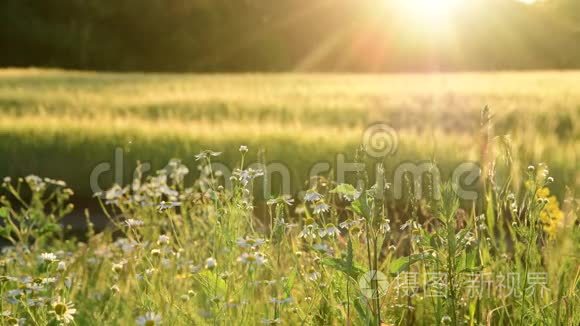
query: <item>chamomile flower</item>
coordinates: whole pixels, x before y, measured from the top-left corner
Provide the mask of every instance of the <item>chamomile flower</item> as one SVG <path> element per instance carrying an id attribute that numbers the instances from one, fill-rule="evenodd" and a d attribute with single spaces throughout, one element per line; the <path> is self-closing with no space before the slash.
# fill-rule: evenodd
<path id="1" fill-rule="evenodd" d="M 267 242 L 263 239 L 255 239 L 248 237 L 244 238 L 239 238 L 236 242 L 239 247 L 246 248 L 257 248 L 266 243 Z"/>
<path id="2" fill-rule="evenodd" d="M 57 257 L 54 253 L 50 252 L 44 252 L 46 253 L 42 253 L 39 258 L 43 261 L 46 262 L 52 262 L 57 261 Z"/>
<path id="3" fill-rule="evenodd" d="M 308 224 L 304 226 L 304 227 L 299 234 L 299 237 L 302 238 L 309 239 L 313 239 L 317 238 L 318 234 L 317 232 L 318 228 L 318 227 L 315 223 L 313 224 Z"/>
<path id="4" fill-rule="evenodd" d="M 325 227 L 318 230 L 319 235 L 321 238 L 327 236 L 332 238 L 333 237 L 338 236 L 340 235 L 340 231 L 334 224 L 330 223 L 325 226 Z"/>
<path id="5" fill-rule="evenodd" d="M 310 269 L 307 274 L 307 278 L 311 281 L 315 281 L 319 279 L 321 275 L 319 272 L 313 269 Z"/>
<path id="6" fill-rule="evenodd" d="M 205 264 L 205 268 L 211 270 L 213 270 L 216 266 L 217 268 L 217 260 L 215 258 L 211 257 L 210 257 L 206 259 Z"/>
<path id="7" fill-rule="evenodd" d="M 257 253 L 243 253 L 242 255 L 237 258 L 237 261 L 243 264 L 261 266 L 259 265 L 264 265 L 267 261 L 263 254 Z"/>
<path id="8" fill-rule="evenodd" d="M 316 202 L 323 199 L 324 196 L 320 194 L 314 190 L 311 189 L 307 191 L 304 196 L 304 201 L 307 202 Z"/>
<path id="9" fill-rule="evenodd" d="M 321 214 L 329 211 L 330 207 L 330 206 L 323 201 L 319 201 L 313 206 L 313 210 L 314 214 Z"/>
<path id="10" fill-rule="evenodd" d="M 159 212 L 163 212 L 167 210 L 172 208 L 181 206 L 180 202 L 173 201 L 175 202 L 169 202 L 161 201 L 157 208 Z M 167 189 L 163 188 L 162 192 L 167 195 L 170 196 L 177 196 L 178 194 L 176 191 L 172 190 L 167 187 Z"/>
<path id="11" fill-rule="evenodd" d="M 118 263 L 114 263 L 112 266 L 112 271 L 116 273 L 120 273 L 124 268 L 124 266 L 126 263 L 125 259 L 124 261 L 123 259 L 122 261 Z"/>
<path id="12" fill-rule="evenodd" d="M 64 301 L 59 296 L 52 302 L 52 309 L 51 314 L 53 314 L 57 320 L 65 324 L 68 324 L 74 320 L 74 314 L 77 313 L 73 303 Z"/>
<path id="13" fill-rule="evenodd" d="M 140 220 L 136 219 L 128 218 L 130 219 L 125 220 L 125 224 L 129 227 L 138 227 L 144 225 L 144 222 Z"/>
<path id="14" fill-rule="evenodd" d="M 62 272 L 66 270 L 66 263 L 64 261 L 60 261 L 57 266 L 57 271 Z"/>
<path id="15" fill-rule="evenodd" d="M 195 156 L 196 161 L 203 160 L 201 159 L 206 159 L 212 157 L 216 157 L 222 154 L 221 152 L 215 152 L 211 150 L 204 150 L 197 154 Z"/>
<path id="16" fill-rule="evenodd" d="M 139 317 L 136 320 L 137 325 L 142 326 L 150 326 L 161 325 L 162 319 L 161 315 L 151 311 L 150 311 Z"/>
<path id="17" fill-rule="evenodd" d="M 159 236 L 157 243 L 159 245 L 168 245 L 170 242 L 170 237 L 162 234 L 162 235 Z"/>

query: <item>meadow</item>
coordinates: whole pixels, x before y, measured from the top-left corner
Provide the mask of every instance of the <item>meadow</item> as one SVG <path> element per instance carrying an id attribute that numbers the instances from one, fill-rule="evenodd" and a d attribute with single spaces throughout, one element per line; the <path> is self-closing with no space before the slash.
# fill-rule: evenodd
<path id="1" fill-rule="evenodd" d="M 5 175 L 0 188 L 0 235 L 7 243 L 0 258 L 0 321 L 6 325 L 259 325 L 577 325 L 580 321 L 580 281 L 578 212 L 580 113 L 580 72 L 470 73 L 421 75 L 243 74 L 189 75 L 165 74 L 118 74 L 29 69 L 0 70 L 0 175 Z M 440 197 L 415 195 L 416 180 L 405 179 L 404 197 L 394 198 L 393 172 L 401 163 L 435 161 L 443 172 Z M 366 127 L 380 121 L 397 130 L 397 150 L 382 157 L 369 158 L 369 149 L 360 147 Z M 276 191 L 261 197 L 257 191 L 266 171 L 248 167 L 253 162 L 280 162 L 289 168 L 293 182 L 290 193 Z M 461 162 L 477 162 L 481 168 L 477 199 L 463 198 L 449 175 Z M 339 153 L 367 167 L 344 181 L 337 181 L 333 171 L 308 180 L 308 171 L 316 162 L 334 162 Z M 94 195 L 89 186 L 90 173 L 101 162 L 115 163 L 115 148 L 123 149 L 124 178 L 115 186 L 113 171 L 98 180 L 105 190 Z M 71 214 L 87 223 L 82 235 L 72 235 L 62 220 Z M 228 180 L 214 171 L 215 161 L 232 167 L 233 175 Z M 102 214 L 108 221 L 107 227 L 96 230 L 90 214 Z M 136 161 L 151 162 L 153 170 L 143 173 Z M 79 214 L 88 201 L 100 207 Z"/>
<path id="2" fill-rule="evenodd" d="M 208 148 L 225 153 L 219 160 L 234 167 L 239 159 L 233 154 L 241 143 L 260 150 L 260 157 L 255 153 L 246 159 L 250 161 L 283 161 L 292 171 L 294 191 L 301 189 L 309 168 L 316 162 L 333 160 L 337 152 L 352 157 L 361 140 L 365 126 L 375 122 L 385 122 L 399 133 L 398 150 L 384 162 L 390 168 L 405 160 L 419 161 L 435 159 L 444 171 L 464 160 L 478 161 L 481 146 L 480 113 L 485 105 L 492 110 L 496 136 L 510 135 L 514 155 L 523 166 L 536 162 L 549 161 L 554 175 L 565 185 L 578 188 L 578 120 L 580 116 L 580 72 L 489 73 L 372 75 L 228 74 L 205 75 L 88 73 L 30 69 L 5 69 L 0 72 L 0 155 L 4 158 L 0 163 L 0 175 L 22 176 L 32 173 L 65 180 L 84 198 L 92 195 L 87 182 L 91 171 L 98 162 L 114 162 L 114 147 L 123 148 L 127 166 L 124 181 L 129 182 L 135 161 L 151 162 L 154 168 L 162 168 L 170 158 L 180 158 L 194 171 L 193 154 Z M 113 175 L 104 175 L 103 185 L 112 183 Z M 556 193 L 564 195 L 563 185 Z"/>

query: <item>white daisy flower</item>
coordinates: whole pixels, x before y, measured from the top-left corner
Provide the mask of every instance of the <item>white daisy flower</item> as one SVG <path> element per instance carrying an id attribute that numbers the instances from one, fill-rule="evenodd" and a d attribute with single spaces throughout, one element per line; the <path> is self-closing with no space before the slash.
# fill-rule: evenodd
<path id="1" fill-rule="evenodd" d="M 326 236 L 333 237 L 341 235 L 339 230 L 334 224 L 330 223 L 325 226 L 325 227 L 318 230 L 319 235 L 321 238 Z"/>
<path id="2" fill-rule="evenodd" d="M 237 243 L 239 247 L 246 248 L 257 248 L 267 242 L 263 239 L 255 239 L 248 237 L 244 238 L 240 238 L 235 242 Z"/>
<path id="3" fill-rule="evenodd" d="M 74 314 L 77 313 L 73 303 L 64 301 L 57 297 L 54 303 L 53 301 L 51 314 L 53 314 L 57 320 L 64 324 L 68 324 L 74 320 Z"/>
<path id="4" fill-rule="evenodd" d="M 303 229 L 301 231 L 298 236 L 301 238 L 310 239 L 314 239 L 318 236 L 317 229 L 318 231 L 318 226 L 315 224 L 308 224 L 310 225 L 305 225 Z"/>
<path id="5" fill-rule="evenodd" d="M 176 207 L 181 206 L 181 203 L 179 202 L 169 202 L 161 201 L 157 208 L 159 212 L 162 212 L 168 209 Z M 179 195 L 178 194 L 177 192 L 173 193 L 173 192 L 171 193 L 176 195 L 175 196 Z M 168 191 L 165 191 L 163 192 L 169 196 L 172 196 L 166 193 Z"/>
<path id="6" fill-rule="evenodd" d="M 42 253 L 39 258 L 44 261 L 47 262 L 53 262 L 57 260 L 57 256 L 54 253 L 50 252 L 48 253 Z"/>
<path id="7" fill-rule="evenodd" d="M 139 317 L 136 320 L 137 325 L 142 326 L 150 326 L 161 325 L 161 321 L 162 321 L 161 315 L 155 313 L 155 312 L 150 311 Z"/>
<path id="8" fill-rule="evenodd" d="M 311 268 L 307 274 L 307 278 L 311 281 L 315 281 L 320 278 L 321 274 L 315 270 Z"/>
<path id="9" fill-rule="evenodd" d="M 313 210 L 314 214 L 320 214 L 329 211 L 330 207 L 329 205 L 322 201 L 319 201 L 314 205 Z"/>
<path id="10" fill-rule="evenodd" d="M 138 227 L 144 225 L 144 222 L 140 220 L 136 219 L 128 218 L 130 219 L 125 220 L 125 224 L 129 227 Z"/>
<path id="11" fill-rule="evenodd" d="M 208 269 L 212 270 L 213 269 L 217 266 L 217 260 L 215 258 L 211 257 L 209 258 L 207 258 L 205 264 L 205 268 Z"/>
<path id="12" fill-rule="evenodd" d="M 66 270 L 66 263 L 64 261 L 60 261 L 57 266 L 57 271 L 60 271 L 61 272 Z"/>
<path id="13" fill-rule="evenodd" d="M 315 191 L 311 189 L 307 191 L 304 196 L 304 201 L 309 202 L 315 202 L 320 200 L 323 199 L 324 196 Z"/>
<path id="14" fill-rule="evenodd" d="M 254 265 L 255 265 L 259 266 L 265 264 L 267 260 L 262 254 L 258 253 L 244 253 L 239 257 L 238 256 L 237 261 L 243 264 Z"/>
<path id="15" fill-rule="evenodd" d="M 160 235 L 157 242 L 158 245 L 168 245 L 170 241 L 170 237 L 166 235 Z"/>

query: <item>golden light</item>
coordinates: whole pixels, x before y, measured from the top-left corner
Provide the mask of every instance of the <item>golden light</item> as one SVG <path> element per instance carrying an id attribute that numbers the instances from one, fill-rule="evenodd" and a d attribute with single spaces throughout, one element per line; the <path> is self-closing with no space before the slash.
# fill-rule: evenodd
<path id="1" fill-rule="evenodd" d="M 413 23 L 419 25 L 428 25 L 430 28 L 438 25 L 445 24 L 451 19 L 461 3 L 465 1 L 457 0 L 386 0 L 389 6 L 400 18 L 408 20 Z"/>

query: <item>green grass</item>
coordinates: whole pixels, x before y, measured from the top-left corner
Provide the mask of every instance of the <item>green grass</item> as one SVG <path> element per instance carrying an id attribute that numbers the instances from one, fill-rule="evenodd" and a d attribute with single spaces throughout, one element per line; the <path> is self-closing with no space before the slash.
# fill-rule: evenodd
<path id="1" fill-rule="evenodd" d="M 56 325 L 66 321 L 78 325 L 157 325 L 160 318 L 164 325 L 397 325 L 578 325 L 580 319 L 578 247 L 580 243 L 578 220 L 580 90 L 577 86 L 579 72 L 549 72 L 425 75 L 157 75 L 84 73 L 49 70 L 0 70 L 0 174 L 12 176 L 0 182 L 0 237 L 11 244 L 0 256 L 0 324 Z M 368 174 L 351 175 L 350 183 L 337 183 L 332 173 L 314 178 L 307 197 L 277 197 L 265 203 L 258 193 L 261 176 L 246 185 L 245 173 L 234 175 L 231 188 L 207 166 L 216 161 L 246 170 L 251 162 L 278 162 L 290 167 L 294 193 L 306 189 L 307 172 L 316 161 L 334 164 L 338 153 L 367 164 Z M 408 183 L 403 198 L 396 200 L 389 189 L 380 197 L 373 181 L 392 182 L 394 169 L 401 163 L 434 160 L 442 169 L 444 181 L 460 162 L 477 161 L 484 169 L 477 200 L 458 198 L 450 183 L 443 183 L 441 200 L 429 195 L 416 199 Z M 64 224 L 74 207 L 68 201 L 90 198 L 89 174 L 101 162 L 113 162 L 117 147 L 124 149 L 125 173 L 123 183 L 88 203 L 101 203 L 100 213 L 108 218 L 108 226 L 96 233 L 88 215 L 81 243 Z M 384 159 L 384 176 L 366 155 L 355 155 L 366 126 L 383 120 L 399 132 L 398 152 Z M 131 175 L 136 160 L 152 162 L 153 170 L 143 177 Z M 224 152 L 218 156 L 196 161 L 193 156 L 205 148 Z M 169 158 L 180 158 L 192 173 L 183 176 L 177 163 L 165 166 Z M 487 105 L 493 110 L 492 123 L 481 123 L 481 108 Z M 384 273 L 388 283 L 367 279 L 373 269 Z M 57 181 L 24 176 L 31 174 L 65 180 L 75 193 Z M 100 180 L 103 187 L 111 186 L 114 177 L 110 173 Z M 239 145 L 248 145 L 249 153 L 240 154 Z M 370 183 L 357 184 L 368 176 Z"/>
<path id="2" fill-rule="evenodd" d="M 127 150 L 126 162 L 151 161 L 155 168 L 161 168 L 169 158 L 178 157 L 194 169 L 192 155 L 206 148 L 230 152 L 243 143 L 264 151 L 264 160 L 283 162 L 291 168 L 297 191 L 314 162 L 327 160 L 340 152 L 352 156 L 366 126 L 377 121 L 385 121 L 401 133 L 398 153 L 386 162 L 390 168 L 402 161 L 436 159 L 446 171 L 463 160 L 479 160 L 479 111 L 486 105 L 493 109 L 496 135 L 510 134 L 515 154 L 522 165 L 549 160 L 555 177 L 572 188 L 578 187 L 577 157 L 579 149 L 580 91 L 577 86 L 579 72 L 475 73 L 431 75 L 344 75 L 256 74 L 226 75 L 116 74 L 27 69 L 5 69 L 0 72 L 0 157 L 0 174 L 18 176 L 34 173 L 66 180 L 77 189 L 79 196 L 89 197 L 88 177 L 92 168 L 101 161 L 112 161 L 115 146 Z M 233 156 L 225 155 L 221 160 L 231 165 L 237 161 Z M 564 187 L 554 190 L 563 195 Z"/>

